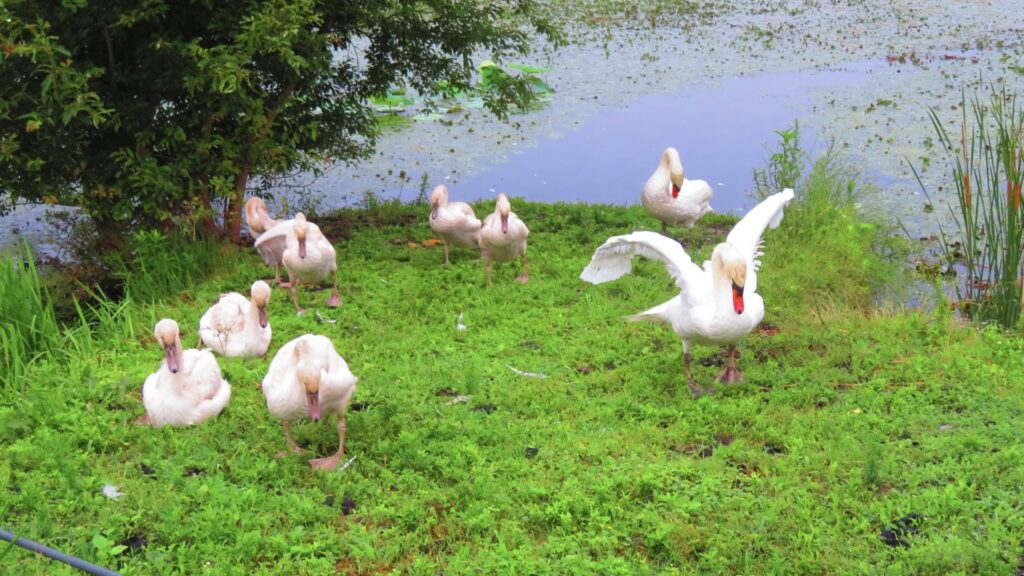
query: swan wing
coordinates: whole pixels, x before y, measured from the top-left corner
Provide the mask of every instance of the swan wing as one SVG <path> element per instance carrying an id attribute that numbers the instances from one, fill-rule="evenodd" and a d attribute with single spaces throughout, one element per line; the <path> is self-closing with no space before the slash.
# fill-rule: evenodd
<path id="1" fill-rule="evenodd" d="M 279 222 L 261 234 L 255 242 L 255 246 L 258 250 L 265 263 L 272 266 L 280 262 L 282 255 L 287 247 L 287 241 L 288 237 L 292 232 L 294 225 L 293 219 Z"/>
<path id="2" fill-rule="evenodd" d="M 746 258 L 751 271 L 755 272 L 759 269 L 762 244 L 762 234 L 766 228 L 775 228 L 780 224 L 783 217 L 783 209 L 794 197 L 794 191 L 788 188 L 783 191 L 768 197 L 748 212 L 734 227 L 727 236 L 726 242 L 740 251 Z M 756 285 L 750 289 L 756 289 Z"/>
<path id="3" fill-rule="evenodd" d="M 469 217 L 470 220 L 477 220 L 474 212 L 472 208 L 468 203 L 462 202 L 452 202 L 447 205 L 454 209 L 454 210 L 464 215 Z"/>
<path id="4" fill-rule="evenodd" d="M 703 281 L 704 273 L 692 260 L 679 243 L 658 233 L 647 231 L 639 231 L 630 234 L 611 237 L 595 251 L 590 263 L 579 276 L 582 280 L 595 284 L 611 281 L 631 272 L 632 268 L 632 258 L 637 255 L 663 262 L 667 271 L 683 292 L 694 292 Z"/>

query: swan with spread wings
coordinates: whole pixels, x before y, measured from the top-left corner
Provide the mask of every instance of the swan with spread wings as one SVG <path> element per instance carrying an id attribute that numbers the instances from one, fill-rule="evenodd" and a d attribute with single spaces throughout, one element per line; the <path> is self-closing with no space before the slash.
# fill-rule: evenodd
<path id="1" fill-rule="evenodd" d="M 634 321 L 645 320 L 668 323 L 681 339 L 684 351 L 684 365 L 690 391 L 694 398 L 706 392 L 695 384 L 690 368 L 692 360 L 690 348 L 693 344 L 728 347 L 726 366 L 719 378 L 720 383 L 742 382 L 742 375 L 736 366 L 736 343 L 755 328 L 762 320 L 765 312 L 763 299 L 756 292 L 762 234 L 767 227 L 776 228 L 781 221 L 784 207 L 795 197 L 792 189 L 786 189 L 763 200 L 735 225 L 724 242 L 715 246 L 710 260 L 698 267 L 678 242 L 654 232 L 642 231 L 610 238 L 596 250 L 590 263 L 581 274 L 580 278 L 595 285 L 614 280 L 632 271 L 632 257 L 637 255 L 662 261 L 680 289 L 680 294 L 660 305 L 627 318 Z"/>

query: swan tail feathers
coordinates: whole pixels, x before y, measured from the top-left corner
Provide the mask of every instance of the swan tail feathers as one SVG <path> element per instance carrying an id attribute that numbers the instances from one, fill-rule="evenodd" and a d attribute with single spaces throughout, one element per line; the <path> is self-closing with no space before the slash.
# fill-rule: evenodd
<path id="1" fill-rule="evenodd" d="M 637 314 L 631 315 L 625 317 L 628 321 L 635 322 L 647 321 L 650 322 L 657 322 L 671 324 L 671 317 L 669 311 L 669 305 L 672 301 L 669 301 Z"/>

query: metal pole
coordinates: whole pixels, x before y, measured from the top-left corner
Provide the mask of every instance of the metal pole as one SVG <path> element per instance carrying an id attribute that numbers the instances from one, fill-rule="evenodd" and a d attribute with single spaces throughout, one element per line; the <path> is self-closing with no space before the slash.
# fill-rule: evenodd
<path id="1" fill-rule="evenodd" d="M 0 528 L 0 540 L 7 541 L 24 548 L 69 565 L 83 571 L 96 576 L 120 576 L 118 573 L 91 563 L 76 557 L 71 556 L 33 541 L 18 537 L 13 534 Z"/>

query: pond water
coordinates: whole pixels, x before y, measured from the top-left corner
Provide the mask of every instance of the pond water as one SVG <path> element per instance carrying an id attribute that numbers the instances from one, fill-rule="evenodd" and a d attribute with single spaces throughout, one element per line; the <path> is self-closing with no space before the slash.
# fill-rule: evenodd
<path id="1" fill-rule="evenodd" d="M 794 72 L 773 73 L 703 82 L 672 93 L 640 97 L 620 109 L 612 109 L 593 114 L 576 129 L 561 136 L 546 138 L 508 157 L 505 161 L 462 176 L 451 187 L 455 192 L 469 197 L 504 192 L 531 200 L 623 204 L 638 203 L 641 187 L 657 166 L 662 151 L 670 145 L 679 149 L 687 178 L 707 180 L 714 190 L 713 206 L 720 212 L 744 210 L 751 202 L 753 187 L 752 170 L 765 166 L 769 151 L 779 138 L 774 131 L 789 126 L 794 119 L 807 116 L 812 104 L 808 92 L 813 88 L 852 85 L 862 80 L 860 72 L 811 70 Z M 816 128 L 812 125 L 806 126 L 810 133 Z"/>

